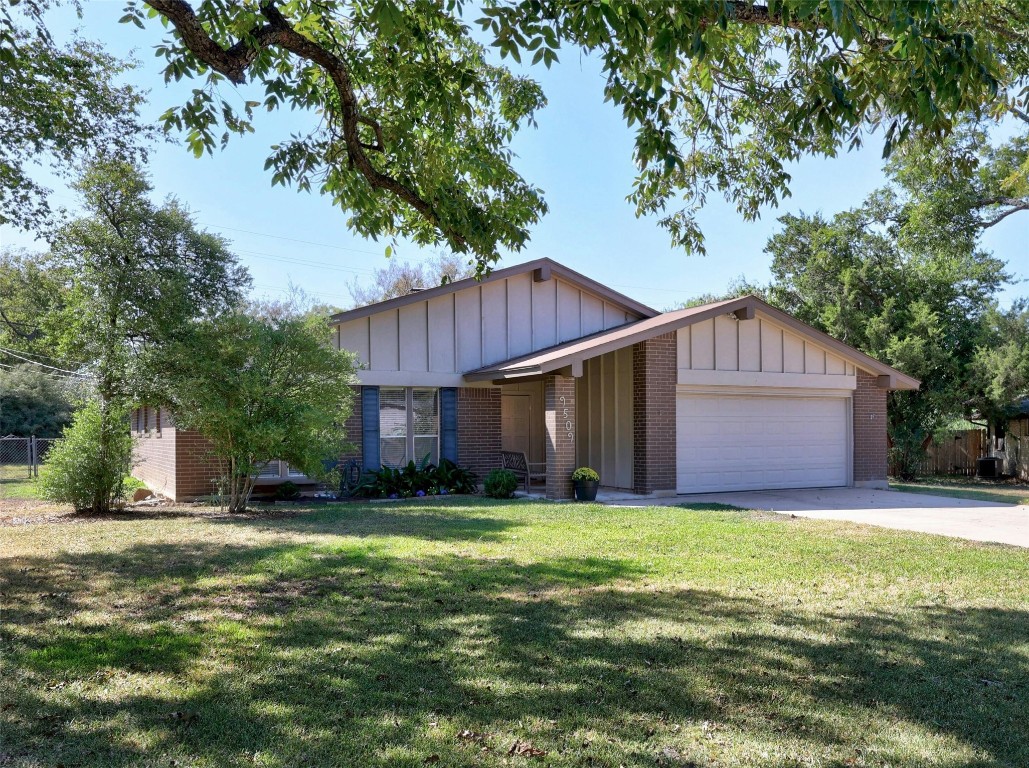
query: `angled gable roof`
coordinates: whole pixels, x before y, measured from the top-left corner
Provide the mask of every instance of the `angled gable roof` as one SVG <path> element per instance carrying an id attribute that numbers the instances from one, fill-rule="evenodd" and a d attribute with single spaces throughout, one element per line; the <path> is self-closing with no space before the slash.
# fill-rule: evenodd
<path id="1" fill-rule="evenodd" d="M 668 312 L 567 342 L 465 373 L 466 381 L 494 381 L 523 378 L 571 367 L 573 371 L 585 360 L 725 314 L 735 314 L 741 319 L 752 319 L 758 312 L 825 347 L 862 369 L 880 377 L 880 385 L 886 388 L 911 390 L 919 388 L 919 381 L 802 322 L 752 295 Z"/>
<path id="2" fill-rule="evenodd" d="M 329 317 L 329 323 L 333 325 L 395 309 L 439 296 L 455 293 L 469 287 L 494 282 L 525 273 L 533 273 L 536 280 L 548 280 L 552 276 L 556 276 L 583 289 L 628 312 L 647 318 L 659 315 L 658 311 L 643 304 L 549 258 L 541 258 L 506 268 L 495 270 L 481 280 L 471 277 L 397 297 L 339 313 Z"/>

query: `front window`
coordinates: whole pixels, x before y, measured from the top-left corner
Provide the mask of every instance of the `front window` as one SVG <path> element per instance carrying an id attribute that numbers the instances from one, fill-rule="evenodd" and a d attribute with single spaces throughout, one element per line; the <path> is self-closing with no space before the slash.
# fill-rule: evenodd
<path id="1" fill-rule="evenodd" d="M 380 459 L 383 466 L 398 467 L 412 460 L 419 463 L 427 456 L 430 463 L 439 463 L 439 389 L 427 388 L 382 387 L 379 394 L 380 422 Z"/>

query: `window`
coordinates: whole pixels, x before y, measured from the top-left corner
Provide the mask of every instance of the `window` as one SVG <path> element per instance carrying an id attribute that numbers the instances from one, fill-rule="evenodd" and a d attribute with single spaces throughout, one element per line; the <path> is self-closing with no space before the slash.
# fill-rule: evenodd
<path id="1" fill-rule="evenodd" d="M 379 392 L 380 438 L 380 461 L 383 466 L 394 467 L 402 466 L 412 459 L 420 463 L 427 455 L 430 462 L 439 463 L 439 389 L 382 387 Z"/>

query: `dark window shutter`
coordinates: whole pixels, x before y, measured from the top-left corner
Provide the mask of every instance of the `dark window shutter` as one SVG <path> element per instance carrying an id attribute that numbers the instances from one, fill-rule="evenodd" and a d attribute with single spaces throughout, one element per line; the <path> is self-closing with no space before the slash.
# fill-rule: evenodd
<path id="1" fill-rule="evenodd" d="M 457 463 L 458 459 L 458 415 L 457 410 L 458 388 L 442 388 L 440 392 L 441 412 L 441 458 L 445 458 Z"/>
<path id="2" fill-rule="evenodd" d="M 379 404 L 379 388 L 374 386 L 363 386 L 361 390 L 362 406 L 362 449 L 363 469 L 368 470 L 376 470 L 380 468 L 380 427 Z"/>

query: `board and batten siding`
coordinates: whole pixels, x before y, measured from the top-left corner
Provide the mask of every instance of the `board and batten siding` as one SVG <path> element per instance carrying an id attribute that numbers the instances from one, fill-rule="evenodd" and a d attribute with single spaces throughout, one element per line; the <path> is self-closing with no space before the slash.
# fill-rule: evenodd
<path id="1" fill-rule="evenodd" d="M 577 461 L 598 471 L 605 486 L 627 489 L 633 488 L 634 423 L 633 418 L 633 348 L 629 346 L 585 361 L 582 377 L 576 379 L 577 437 Z"/>
<path id="2" fill-rule="evenodd" d="M 535 283 L 531 271 L 488 282 L 341 323 L 335 327 L 338 347 L 355 352 L 362 367 L 357 376 L 363 384 L 418 386 L 463 386 L 462 373 L 637 320 L 641 317 L 557 276 Z"/>
<path id="3" fill-rule="evenodd" d="M 677 333 L 677 384 L 699 386 L 794 387 L 854 390 L 856 386 L 856 367 L 832 352 L 759 314 L 755 319 L 738 321 L 733 315 L 720 316 L 680 329 Z"/>

